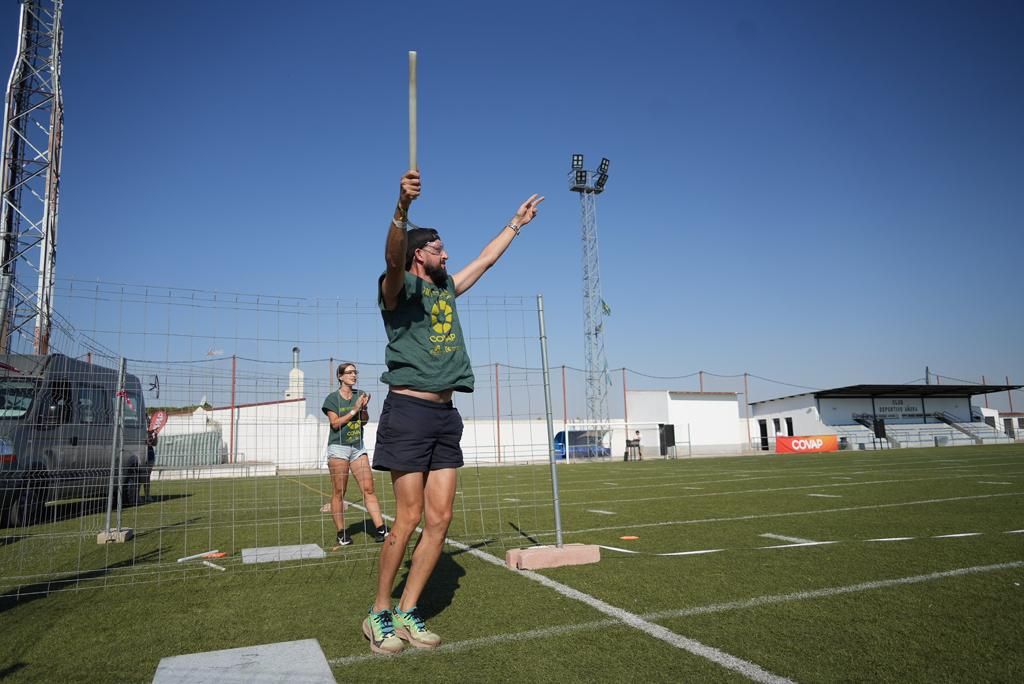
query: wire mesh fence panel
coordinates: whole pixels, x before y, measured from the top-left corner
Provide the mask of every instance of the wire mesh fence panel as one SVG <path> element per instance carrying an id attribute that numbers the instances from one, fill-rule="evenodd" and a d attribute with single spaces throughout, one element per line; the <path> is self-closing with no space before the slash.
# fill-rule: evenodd
<path id="1" fill-rule="evenodd" d="M 330 430 L 324 402 L 340 390 L 339 366 L 359 372 L 353 390 L 370 395 L 361 438 L 372 462 L 379 414 L 388 389 L 381 381 L 386 340 L 377 302 L 314 299 L 69 280 L 57 282 L 58 307 L 49 354 L 38 357 L 21 337 L 0 361 L 0 585 L 12 595 L 36 594 L 62 586 L 81 588 L 203 577 L 220 571 L 261 572 L 298 565 L 373 562 L 379 536 L 368 505 L 376 497 L 385 520 L 394 514 L 394 497 L 387 473 L 331 477 L 326 456 Z M 550 368 L 551 406 L 546 407 L 536 300 L 532 297 L 460 297 L 459 315 L 474 374 L 474 391 L 454 397 L 465 425 L 461 442 L 466 466 L 460 470 L 450 536 L 465 544 L 512 548 L 552 540 L 555 526 L 549 458 L 568 468 L 609 460 L 643 460 L 758 451 L 774 437 L 762 439 L 749 402 L 815 390 L 749 373 L 657 375 L 619 368 L 604 373 L 610 416 L 601 422 L 586 419 L 586 371 L 561 364 Z M 893 433 L 902 447 L 964 442 L 970 436 L 945 427 Z M 455 344 L 441 329 L 437 345 Z M 851 427 L 848 445 L 861 434 Z"/>

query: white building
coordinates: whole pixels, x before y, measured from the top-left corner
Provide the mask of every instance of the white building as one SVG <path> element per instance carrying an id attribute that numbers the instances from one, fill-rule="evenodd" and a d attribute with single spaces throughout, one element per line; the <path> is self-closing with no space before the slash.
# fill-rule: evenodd
<path id="1" fill-rule="evenodd" d="M 730 392 L 705 392 L 658 390 L 626 390 L 626 422 L 632 438 L 632 432 L 639 429 L 644 450 L 650 445 L 652 451 L 659 446 L 665 431 L 662 426 L 671 426 L 677 455 L 691 455 L 734 454 L 742 452 L 746 443 L 746 424 L 740 417 L 738 395 Z"/>

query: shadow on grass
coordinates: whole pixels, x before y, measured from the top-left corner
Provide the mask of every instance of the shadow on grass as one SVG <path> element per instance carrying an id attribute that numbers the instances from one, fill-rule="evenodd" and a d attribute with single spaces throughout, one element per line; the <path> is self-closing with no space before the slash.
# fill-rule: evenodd
<path id="1" fill-rule="evenodd" d="M 26 663 L 18 662 L 6 667 L 0 669 L 0 680 L 1 680 L 20 671 L 26 667 Z"/>
<path id="2" fill-rule="evenodd" d="M 134 566 L 141 562 L 149 560 L 159 560 L 161 550 L 154 550 L 135 557 L 111 564 L 103 568 L 66 575 L 44 582 L 19 586 L 0 595 L 0 614 L 12 609 L 19 605 L 46 598 L 51 594 L 70 589 L 75 589 L 80 582 L 103 577 L 120 568 Z"/>
<path id="3" fill-rule="evenodd" d="M 135 534 L 135 538 L 141 538 L 152 534 L 172 531 L 179 528 L 188 526 L 206 519 L 202 517 L 193 517 L 188 519 L 139 532 Z"/>
<path id="4" fill-rule="evenodd" d="M 542 543 L 540 541 L 526 533 L 516 525 L 510 522 L 509 524 L 519 535 L 523 537 L 529 541 L 534 545 L 539 545 Z"/>
<path id="5" fill-rule="evenodd" d="M 106 497 L 66 501 L 62 501 L 48 505 L 42 508 L 35 519 L 30 522 L 34 525 L 58 523 L 73 519 L 106 513 Z M 189 497 L 193 494 L 175 494 L 152 497 L 146 502 L 140 502 L 134 506 L 127 505 L 123 506 L 122 511 L 126 511 L 132 508 L 142 508 L 150 503 L 156 503 Z M 113 511 L 116 515 L 116 502 Z M 12 540 L 17 541 L 18 537 Z"/>
<path id="6" fill-rule="evenodd" d="M 0 546 L 4 546 L 6 545 L 15 543 L 25 538 L 27 535 L 8 535 L 0 537 Z"/>
<path id="7" fill-rule="evenodd" d="M 465 569 L 454 559 L 458 556 L 471 550 L 486 546 L 491 542 L 484 540 L 466 548 L 449 552 L 442 552 L 434 569 L 424 588 L 418 603 L 419 612 L 424 619 L 428 620 L 439 614 L 450 605 L 459 586 L 459 579 L 466 574 Z M 404 564 L 405 574 L 392 591 L 392 596 L 396 600 L 400 598 L 404 590 L 408 577 L 408 572 L 411 565 L 411 556 Z"/>

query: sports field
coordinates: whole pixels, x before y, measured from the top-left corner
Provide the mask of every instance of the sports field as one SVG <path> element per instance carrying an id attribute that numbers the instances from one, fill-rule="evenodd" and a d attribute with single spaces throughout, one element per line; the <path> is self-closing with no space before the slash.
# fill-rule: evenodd
<path id="1" fill-rule="evenodd" d="M 359 509 L 348 509 L 355 545 L 335 550 L 331 520 L 318 511 L 329 483 L 323 476 L 157 484 L 157 501 L 126 510 L 126 523 L 140 535 L 127 545 L 96 546 L 102 516 L 48 508 L 49 521 L 5 538 L 0 548 L 3 638 L 0 642 L 0 676 L 15 681 L 149 681 L 162 657 L 309 638 L 318 639 L 339 681 L 874 681 L 903 682 L 1024 681 L 1024 445 L 804 455 L 580 464 L 559 467 L 564 541 L 603 545 L 601 563 L 529 573 L 505 569 L 505 550 L 554 541 L 548 467 L 463 468 L 450 539 L 421 607 L 431 629 L 446 639 L 437 651 L 408 651 L 396 657 L 372 656 L 358 626 L 373 596 L 377 545 L 363 532 Z M 325 559 L 244 566 L 243 547 L 315 543 L 328 550 Z M 225 552 L 220 570 L 175 559 L 215 548 Z M 391 512 L 391 494 L 380 487 L 386 514 Z"/>

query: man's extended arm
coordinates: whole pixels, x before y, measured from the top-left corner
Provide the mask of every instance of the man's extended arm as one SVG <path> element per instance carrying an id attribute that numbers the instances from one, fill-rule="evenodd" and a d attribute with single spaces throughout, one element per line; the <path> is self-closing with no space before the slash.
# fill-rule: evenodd
<path id="1" fill-rule="evenodd" d="M 385 250 L 386 272 L 381 287 L 381 293 L 385 309 L 392 310 L 397 304 L 398 296 L 404 284 L 404 280 L 407 238 L 405 222 L 411 202 L 420 195 L 420 179 L 418 170 L 410 170 L 401 178 L 400 193 L 388 231 Z"/>
<path id="2" fill-rule="evenodd" d="M 531 222 L 537 213 L 537 207 L 545 198 L 534 194 L 520 206 L 515 216 L 484 249 L 477 258 L 453 276 L 457 296 L 462 294 L 472 287 L 486 271 L 494 265 L 506 250 L 523 226 Z"/>

